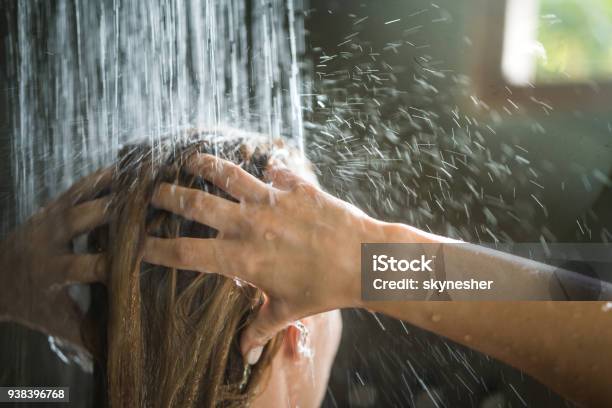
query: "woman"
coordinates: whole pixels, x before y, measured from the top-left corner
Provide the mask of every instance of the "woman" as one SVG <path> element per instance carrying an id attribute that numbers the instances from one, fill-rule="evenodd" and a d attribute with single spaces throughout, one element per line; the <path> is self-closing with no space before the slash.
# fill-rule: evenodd
<path id="1" fill-rule="evenodd" d="M 12 306 L 10 315 L 84 347 L 93 354 L 100 393 L 94 399 L 99 405 L 176 407 L 203 406 L 318 406 L 323 398 L 331 366 L 340 338 L 341 322 L 338 310 L 297 321 L 273 338 L 266 347 L 243 359 L 239 347 L 239 333 L 254 316 L 264 299 L 262 292 L 246 283 L 216 275 L 208 275 L 151 265 L 142 261 L 146 237 L 150 234 L 164 240 L 182 237 L 201 239 L 217 237 L 217 230 L 150 206 L 165 187 L 179 191 L 189 188 L 222 195 L 220 189 L 185 170 L 189 158 L 197 154 L 213 152 L 238 164 L 255 177 L 261 178 L 269 161 L 283 162 L 306 175 L 312 177 L 305 164 L 279 142 L 267 143 L 260 137 L 250 135 L 246 138 L 226 133 L 224 138 L 214 138 L 203 132 L 192 131 L 182 137 L 182 142 L 169 141 L 125 147 L 113 171 L 102 173 L 98 187 L 89 190 L 86 199 L 92 200 L 73 208 L 73 221 L 82 225 L 71 227 L 60 235 L 67 238 L 90 229 L 88 254 L 64 254 L 76 265 L 83 256 L 99 267 L 89 280 L 85 277 L 63 278 L 63 282 L 103 280 L 107 287 L 95 284 L 87 316 L 79 316 L 75 307 L 66 307 L 75 317 L 72 324 L 50 324 L 42 318 L 58 321 L 51 313 L 32 319 L 37 312 L 26 314 Z M 13 286 L 23 294 L 29 283 L 17 280 Z M 92 210 L 92 219 L 84 220 L 85 205 Z M 60 200 L 78 201 L 73 191 Z M 56 297 L 63 296 L 67 305 L 71 301 L 64 291 L 58 290 Z M 39 292 L 48 292 L 55 285 L 48 285 Z M 21 307 L 27 311 L 31 306 L 22 302 Z"/>

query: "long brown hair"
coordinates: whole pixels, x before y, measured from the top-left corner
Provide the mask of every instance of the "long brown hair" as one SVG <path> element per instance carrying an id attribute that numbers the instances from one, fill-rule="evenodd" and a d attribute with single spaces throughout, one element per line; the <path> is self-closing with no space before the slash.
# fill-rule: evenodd
<path id="1" fill-rule="evenodd" d="M 254 142 L 241 137 L 215 140 L 193 130 L 181 143 L 165 141 L 128 146 L 121 152 L 112 189 L 114 198 L 110 225 L 92 234 L 90 242 L 97 250 L 107 252 L 109 259 L 109 277 L 106 288 L 98 286 L 93 289 L 90 315 L 95 323 L 84 332 L 85 341 L 97 358 L 96 373 L 100 390 L 106 389 L 107 400 L 99 399 L 99 403 L 116 407 L 191 407 L 244 406 L 250 402 L 264 383 L 268 368 L 281 340 L 279 335 L 268 344 L 258 364 L 251 369 L 245 365 L 239 350 L 239 334 L 264 299 L 262 293 L 254 287 L 215 274 L 203 274 L 150 265 L 143 262 L 143 246 L 147 234 L 167 239 L 182 236 L 212 238 L 217 234 L 214 229 L 184 219 L 168 212 L 153 208 L 150 204 L 155 189 L 162 182 L 170 182 L 224 196 L 223 192 L 203 179 L 188 174 L 182 169 L 187 159 L 196 152 L 215 154 L 239 164 L 252 174 L 260 178 L 271 154 L 280 149 L 279 143 Z"/>

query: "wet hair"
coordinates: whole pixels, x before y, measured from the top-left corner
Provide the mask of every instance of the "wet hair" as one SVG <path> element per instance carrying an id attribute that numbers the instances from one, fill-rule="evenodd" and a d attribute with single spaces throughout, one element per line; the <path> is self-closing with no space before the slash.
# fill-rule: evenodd
<path id="1" fill-rule="evenodd" d="M 95 371 L 98 393 L 96 399 L 99 406 L 128 407 L 230 407 L 247 405 L 264 386 L 272 359 L 280 344 L 282 334 L 275 337 L 266 347 L 258 364 L 251 368 L 245 365 L 239 349 L 239 335 L 264 300 L 262 292 L 251 286 L 216 274 L 205 274 L 150 265 L 142 261 L 145 238 L 149 235 L 165 238 L 187 237 L 214 238 L 217 230 L 150 206 L 152 196 L 159 183 L 168 182 L 202 190 L 231 199 L 211 183 L 183 171 L 186 161 L 195 153 L 213 154 L 236 163 L 258 178 L 262 178 L 264 169 L 273 155 L 291 165 L 279 152 L 286 150 L 281 143 L 250 135 L 215 138 L 198 131 L 191 131 L 180 141 L 164 141 L 126 146 L 121 152 L 112 186 L 111 224 L 90 234 L 90 247 L 107 253 L 109 277 L 106 286 L 96 285 L 92 290 L 89 325 L 83 331 L 84 342 L 95 357 Z"/>

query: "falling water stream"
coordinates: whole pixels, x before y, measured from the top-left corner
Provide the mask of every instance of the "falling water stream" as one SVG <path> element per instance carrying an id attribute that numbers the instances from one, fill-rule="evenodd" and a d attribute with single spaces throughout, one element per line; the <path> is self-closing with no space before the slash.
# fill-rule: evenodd
<path id="1" fill-rule="evenodd" d="M 132 138 L 147 138 L 154 140 L 190 126 L 213 128 L 229 125 L 270 135 L 294 138 L 297 146 L 303 146 L 300 68 L 297 61 L 303 52 L 303 22 L 300 0 L 257 0 L 197 1 L 159 0 L 140 2 L 106 0 L 98 2 L 61 0 L 52 2 L 40 1 L 22 1 L 17 4 L 16 16 L 17 38 L 8 38 L 18 47 L 10 50 L 7 60 L 14 61 L 18 93 L 13 111 L 16 133 L 13 139 L 13 171 L 18 220 L 22 220 L 34 212 L 45 199 L 68 187 L 76 178 L 112 161 L 121 145 Z"/>

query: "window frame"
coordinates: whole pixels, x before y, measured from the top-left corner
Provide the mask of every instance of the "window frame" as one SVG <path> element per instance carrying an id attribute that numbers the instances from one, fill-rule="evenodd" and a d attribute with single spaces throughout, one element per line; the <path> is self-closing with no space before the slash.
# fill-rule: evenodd
<path id="1" fill-rule="evenodd" d="M 468 15 L 467 27 L 472 42 L 469 69 L 473 90 L 476 96 L 491 108 L 512 108 L 514 104 L 530 112 L 544 112 L 581 110 L 600 111 L 609 111 L 612 107 L 612 80 L 600 81 L 557 83 L 546 83 L 530 86 L 515 85 L 508 82 L 502 72 L 502 64 L 505 28 L 506 28 L 506 4 L 508 0 L 472 0 L 473 8 Z"/>

